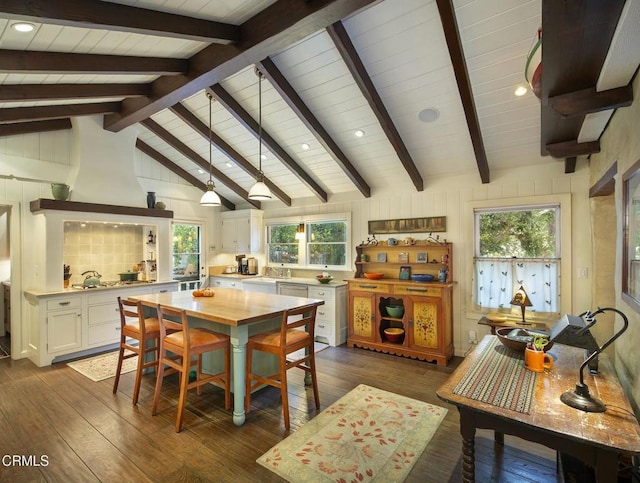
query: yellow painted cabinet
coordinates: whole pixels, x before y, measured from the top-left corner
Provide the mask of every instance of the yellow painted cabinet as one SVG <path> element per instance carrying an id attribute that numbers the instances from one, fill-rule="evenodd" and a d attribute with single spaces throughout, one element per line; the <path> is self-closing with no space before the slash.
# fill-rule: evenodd
<path id="1" fill-rule="evenodd" d="M 349 311 L 348 340 L 356 340 L 373 342 L 376 338 L 376 294 L 371 292 L 350 291 L 349 296 Z"/>

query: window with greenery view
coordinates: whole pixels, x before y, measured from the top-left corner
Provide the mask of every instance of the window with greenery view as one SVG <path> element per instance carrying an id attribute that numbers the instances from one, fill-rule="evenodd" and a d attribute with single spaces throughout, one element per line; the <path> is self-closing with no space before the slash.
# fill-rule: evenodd
<path id="1" fill-rule="evenodd" d="M 348 270 L 348 248 L 347 244 L 348 232 L 346 219 L 312 219 L 305 222 L 305 235 L 296 239 L 296 234 L 300 221 L 290 222 L 273 222 L 267 226 L 268 264 L 278 266 L 315 267 Z"/>
<path id="2" fill-rule="evenodd" d="M 332 221 L 326 222 L 309 223 L 307 226 L 308 234 L 307 248 L 309 265 L 336 266 L 341 266 L 346 264 L 347 237 L 347 229 L 345 221 Z"/>
<path id="3" fill-rule="evenodd" d="M 478 306 L 488 308 L 511 307 L 510 302 L 515 291 L 522 285 L 525 289 L 533 305 L 532 309 L 539 312 L 559 312 L 560 301 L 559 296 L 560 258 L 559 233 L 560 209 L 559 205 L 540 206 L 497 209 L 475 210 L 475 217 L 474 295 Z"/>
<path id="4" fill-rule="evenodd" d="M 193 224 L 184 224 L 174 223 L 173 228 L 173 277 L 180 282 L 179 286 L 179 290 L 189 290 L 197 287 L 200 278 L 201 256 L 201 226 Z"/>
<path id="5" fill-rule="evenodd" d="M 295 236 L 297 230 L 298 224 L 279 224 L 277 225 L 272 225 L 268 227 L 268 262 L 274 264 L 298 264 L 299 260 L 299 243 Z"/>

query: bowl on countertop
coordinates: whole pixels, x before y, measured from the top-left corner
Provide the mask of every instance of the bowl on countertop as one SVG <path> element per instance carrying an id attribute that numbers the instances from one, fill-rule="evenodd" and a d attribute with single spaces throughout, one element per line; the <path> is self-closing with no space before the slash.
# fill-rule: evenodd
<path id="1" fill-rule="evenodd" d="M 401 305 L 390 305 L 386 307 L 386 311 L 389 316 L 395 318 L 401 318 L 403 315 L 404 311 L 404 307 Z"/>
<path id="2" fill-rule="evenodd" d="M 367 278 L 373 280 L 377 280 L 383 278 L 384 273 L 379 273 L 373 272 L 375 273 L 369 272 L 365 272 L 364 275 Z"/>
<path id="3" fill-rule="evenodd" d="M 405 331 L 401 328 L 391 327 L 384 330 L 385 337 L 388 342 L 397 343 L 401 343 L 403 340 Z"/>
<path id="4" fill-rule="evenodd" d="M 326 284 L 330 283 L 333 279 L 333 277 L 329 275 L 327 275 L 329 276 L 320 274 L 316 276 L 316 280 L 320 283 L 322 284 Z"/>
<path id="5" fill-rule="evenodd" d="M 411 279 L 416 282 L 431 282 L 435 280 L 435 276 L 431 274 L 411 274 Z"/>
<path id="6" fill-rule="evenodd" d="M 532 342 L 534 335 L 538 335 L 549 336 L 549 334 L 543 331 L 528 329 L 508 327 L 503 327 L 496 330 L 496 335 L 503 345 L 515 351 L 523 352 L 527 346 L 528 343 Z M 544 352 L 548 350 L 553 346 L 553 342 L 549 342 L 544 348 Z"/>

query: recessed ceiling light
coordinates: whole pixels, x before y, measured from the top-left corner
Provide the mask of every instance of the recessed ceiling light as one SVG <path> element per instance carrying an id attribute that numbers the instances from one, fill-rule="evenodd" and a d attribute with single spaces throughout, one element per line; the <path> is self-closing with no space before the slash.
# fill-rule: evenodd
<path id="1" fill-rule="evenodd" d="M 226 162 L 226 166 L 230 168 L 231 166 L 232 168 L 232 164 L 230 162 Z"/>
<path id="2" fill-rule="evenodd" d="M 261 154 L 260 158 L 263 160 L 266 160 L 267 158 L 268 157 L 264 154 Z"/>
<path id="3" fill-rule="evenodd" d="M 35 25 L 27 22 L 19 22 L 12 24 L 12 28 L 16 31 L 24 33 L 27 33 L 32 31 L 35 29 Z"/>
<path id="4" fill-rule="evenodd" d="M 354 135 L 357 137 L 362 137 L 366 134 L 365 133 L 364 131 L 359 129 L 359 130 L 354 131 Z"/>
<path id="5" fill-rule="evenodd" d="M 307 143 L 303 143 L 301 146 L 303 150 L 308 150 L 310 149 L 310 145 Z"/>
<path id="6" fill-rule="evenodd" d="M 527 89 L 527 88 L 523 86 L 519 86 L 515 89 L 514 94 L 519 97 L 520 97 L 526 94 L 528 90 Z"/>
<path id="7" fill-rule="evenodd" d="M 204 174 L 205 172 L 204 170 L 200 169 L 198 169 L 198 173 L 200 174 Z"/>
<path id="8" fill-rule="evenodd" d="M 429 123 L 436 121 L 439 117 L 439 112 L 437 109 L 433 108 L 427 108 L 422 110 L 421 110 L 418 115 L 419 118 L 422 122 Z"/>

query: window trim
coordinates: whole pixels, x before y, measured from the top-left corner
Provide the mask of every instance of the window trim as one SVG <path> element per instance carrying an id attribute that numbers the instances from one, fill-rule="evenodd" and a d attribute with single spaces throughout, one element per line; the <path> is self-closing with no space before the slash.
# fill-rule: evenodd
<path id="1" fill-rule="evenodd" d="M 289 267 L 299 269 L 317 270 L 326 267 L 327 270 L 342 271 L 347 271 L 352 270 L 352 257 L 350 244 L 351 236 L 351 213 L 346 212 L 336 213 L 270 218 L 264 220 L 265 230 L 266 266 L 274 266 Z M 345 265 L 320 265 L 308 263 L 307 254 L 307 244 L 306 232 L 308 223 L 329 222 L 344 221 L 346 225 L 345 243 L 346 247 Z M 270 226 L 282 224 L 293 224 L 297 225 L 300 223 L 305 223 L 305 239 L 298 240 L 299 246 L 299 264 L 271 264 L 268 259 L 269 245 L 268 232 Z"/>
<path id="2" fill-rule="evenodd" d="M 572 215 L 571 194 L 567 193 L 529 196 L 524 197 L 469 201 L 465 203 L 465 226 L 464 230 L 466 242 L 462 248 L 467 255 L 464 269 L 466 284 L 465 306 L 468 318 L 479 318 L 486 313 L 499 311 L 496 309 L 484 308 L 476 305 L 473 298 L 474 289 L 473 282 L 474 259 L 476 252 L 475 221 L 475 211 L 485 209 L 489 210 L 502 208 L 519 209 L 525 209 L 529 207 L 555 204 L 560 206 L 560 242 L 560 308 L 560 314 L 573 313 L 572 274 Z"/>

